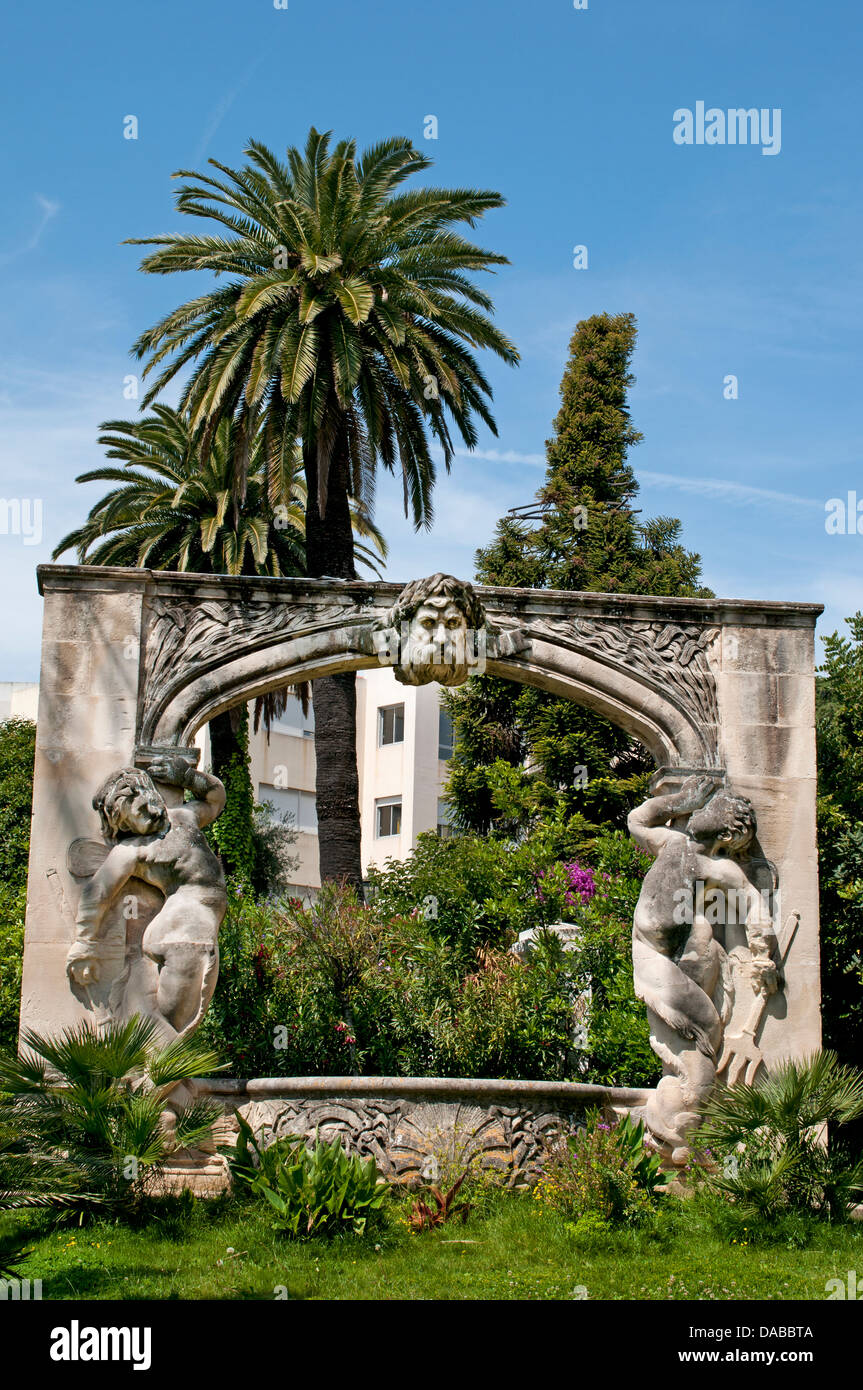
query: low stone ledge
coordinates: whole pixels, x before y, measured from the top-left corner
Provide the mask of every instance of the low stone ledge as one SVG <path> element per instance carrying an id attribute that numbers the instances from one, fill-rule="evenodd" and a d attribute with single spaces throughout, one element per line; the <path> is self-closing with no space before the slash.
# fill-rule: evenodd
<path id="1" fill-rule="evenodd" d="M 240 1097 L 257 1098 L 304 1095 L 434 1096 L 440 1098 L 468 1096 L 486 1096 L 519 1100 L 528 1098 L 553 1099 L 590 1106 L 610 1103 L 628 1107 L 645 1104 L 651 1092 L 646 1089 L 605 1086 L 587 1083 L 477 1078 L 351 1076 L 278 1077 L 253 1079 L 207 1078 L 198 1082 L 199 1093 L 217 1098 Z"/>
<path id="2" fill-rule="evenodd" d="M 339 1076 L 242 1079 L 213 1078 L 197 1082 L 197 1094 L 220 1101 L 226 1108 L 216 1141 L 229 1143 L 237 1131 L 235 1114 L 242 1114 L 263 1146 L 288 1135 L 318 1135 L 327 1140 L 338 1134 L 349 1151 L 374 1159 L 381 1173 L 391 1181 L 412 1184 L 473 1164 L 496 1171 L 512 1186 L 531 1181 L 540 1173 L 545 1147 L 556 1138 L 574 1131 L 593 1107 L 611 1116 L 629 1114 L 638 1119 L 651 1091 L 644 1089 L 600 1086 L 585 1083 L 461 1078 L 373 1077 Z"/>

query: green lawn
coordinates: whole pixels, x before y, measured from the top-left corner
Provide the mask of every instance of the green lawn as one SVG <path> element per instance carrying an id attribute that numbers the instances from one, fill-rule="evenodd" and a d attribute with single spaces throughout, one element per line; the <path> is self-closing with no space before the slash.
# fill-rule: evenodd
<path id="1" fill-rule="evenodd" d="M 297 1243 L 274 1234 L 264 1207 L 227 1200 L 196 1204 L 189 1213 L 166 1207 L 141 1229 L 104 1221 L 83 1226 L 54 1226 L 47 1217 L 27 1218 L 32 1247 L 18 1277 L 42 1280 L 44 1299 L 273 1299 L 282 1285 L 290 1299 L 569 1299 L 587 1296 L 594 1300 L 739 1299 L 825 1299 L 825 1282 L 863 1265 L 863 1230 L 858 1222 L 846 1227 L 811 1226 L 774 1245 L 733 1243 L 710 1228 L 693 1203 L 664 1197 L 664 1212 L 649 1230 L 623 1230 L 584 1248 L 555 1214 L 542 1209 L 529 1195 L 501 1194 L 486 1199 L 465 1225 L 451 1224 L 436 1232 L 414 1235 L 404 1224 L 408 1208 L 405 1198 L 391 1200 L 377 1229 L 365 1237 Z"/>

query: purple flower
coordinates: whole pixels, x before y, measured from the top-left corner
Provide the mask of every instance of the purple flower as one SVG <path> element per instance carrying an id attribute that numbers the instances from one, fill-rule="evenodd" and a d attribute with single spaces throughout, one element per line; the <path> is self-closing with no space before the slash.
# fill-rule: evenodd
<path id="1" fill-rule="evenodd" d="M 582 904 L 586 904 L 596 894 L 596 886 L 592 870 L 588 868 L 582 868 L 578 862 L 574 862 L 565 866 L 568 886 L 566 897 L 566 902 L 573 902 L 576 894 L 580 900 Z"/>

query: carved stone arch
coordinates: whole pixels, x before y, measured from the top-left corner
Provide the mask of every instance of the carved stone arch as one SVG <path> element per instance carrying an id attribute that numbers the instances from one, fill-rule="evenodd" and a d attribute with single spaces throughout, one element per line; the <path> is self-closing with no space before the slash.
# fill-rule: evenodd
<path id="1" fill-rule="evenodd" d="M 241 593 L 225 585 L 225 592 L 153 598 L 148 605 L 138 743 L 142 755 L 154 747 L 188 746 L 201 725 L 225 708 L 290 683 L 378 665 L 372 635 L 386 621 L 399 590 L 393 586 L 282 581 L 280 591 Z M 542 688 L 596 710 L 643 742 L 660 767 L 716 768 L 718 760 L 719 719 L 711 654 L 720 630 L 707 614 L 698 623 L 672 612 L 656 617 L 614 609 L 611 615 L 572 614 L 574 594 L 548 596 L 517 626 L 500 596 L 513 591 L 479 590 L 485 609 L 489 673 Z"/>
<path id="2" fill-rule="evenodd" d="M 712 731 L 704 733 L 673 699 L 652 690 L 646 683 L 590 658 L 567 653 L 565 660 L 549 643 L 539 643 L 521 657 L 488 661 L 488 674 L 546 690 L 551 695 L 565 697 L 604 716 L 644 743 L 659 767 L 714 768 L 715 761 Z M 377 660 L 353 648 L 350 634 L 335 628 L 297 641 L 291 641 L 234 660 L 214 672 L 201 675 L 181 688 L 161 711 L 158 720 L 142 730 L 141 748 L 190 745 L 199 728 L 223 710 L 289 684 L 321 678 L 342 671 L 375 668 Z"/>

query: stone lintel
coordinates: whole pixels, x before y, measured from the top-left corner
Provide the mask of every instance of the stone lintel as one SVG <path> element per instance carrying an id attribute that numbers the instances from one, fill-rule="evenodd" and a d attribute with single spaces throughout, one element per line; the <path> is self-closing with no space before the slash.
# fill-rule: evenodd
<path id="1" fill-rule="evenodd" d="M 643 621 L 691 622 L 717 625 L 813 628 L 824 605 L 812 603 L 733 599 L 669 598 L 656 596 L 473 586 L 492 617 L 510 621 L 582 615 Z M 44 565 L 36 567 L 40 594 L 50 590 L 126 590 L 164 598 L 222 598 L 236 601 L 311 602 L 331 599 L 341 594 L 359 606 L 389 607 L 405 586 L 400 582 L 201 574 L 106 566 Z"/>
<path id="2" fill-rule="evenodd" d="M 196 746 L 188 746 L 152 745 L 138 744 L 135 749 L 134 761 L 136 766 L 144 770 L 149 770 L 150 765 L 155 761 L 164 757 L 181 758 L 191 767 L 196 767 L 200 757 L 200 748 Z"/>

